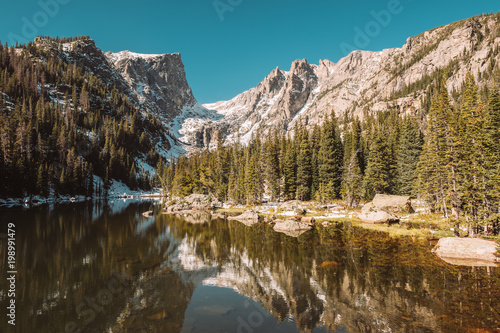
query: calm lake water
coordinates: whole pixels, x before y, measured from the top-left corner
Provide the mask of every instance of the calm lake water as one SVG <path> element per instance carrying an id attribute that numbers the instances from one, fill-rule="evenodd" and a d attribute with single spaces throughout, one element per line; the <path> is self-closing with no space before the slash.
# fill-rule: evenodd
<path id="1" fill-rule="evenodd" d="M 10 300 L 8 295 L 6 239 L 1 237 L 0 332 L 183 332 L 187 333 L 218 332 L 493 332 L 500 327 L 500 268 L 451 266 L 431 254 L 432 242 L 410 239 L 392 239 L 385 234 L 354 227 L 347 222 L 305 233 L 296 238 L 275 232 L 267 225 L 248 227 L 238 222 L 197 216 L 175 217 L 161 214 L 161 205 L 153 202 L 114 201 L 107 203 L 72 204 L 28 209 L 0 209 L 0 233 L 7 233 L 7 223 L 14 223 L 16 231 L 16 326 L 7 325 L 6 309 Z M 154 210 L 153 217 L 143 217 L 142 212 Z"/>

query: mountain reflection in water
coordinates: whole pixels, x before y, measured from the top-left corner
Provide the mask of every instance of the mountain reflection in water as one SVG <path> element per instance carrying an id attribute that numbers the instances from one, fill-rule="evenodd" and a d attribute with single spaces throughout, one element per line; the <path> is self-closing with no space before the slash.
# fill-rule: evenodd
<path id="1" fill-rule="evenodd" d="M 431 242 L 404 238 L 394 239 L 383 233 L 370 231 L 343 223 L 305 233 L 296 238 L 275 232 L 267 225 L 246 226 L 236 221 L 212 220 L 205 215 L 179 217 L 161 214 L 161 206 L 152 202 L 112 202 L 63 205 L 53 208 L 41 207 L 24 210 L 9 209 L 0 211 L 2 229 L 8 221 L 16 224 L 17 269 L 16 296 L 17 315 L 15 327 L 8 325 L 4 319 L 0 322 L 1 332 L 309 332 L 473 332 L 479 329 L 488 332 L 500 326 L 500 272 L 499 268 L 452 266 L 431 255 Z M 0 307 L 7 307 L 7 280 L 1 279 Z M 5 242 L 2 238 L 1 266 L 6 267 Z M 142 217 L 142 211 L 154 210 L 153 217 Z"/>

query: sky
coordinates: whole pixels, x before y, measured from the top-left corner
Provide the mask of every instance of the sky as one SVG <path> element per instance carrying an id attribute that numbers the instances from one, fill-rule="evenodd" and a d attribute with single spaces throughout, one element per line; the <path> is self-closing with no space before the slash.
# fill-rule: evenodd
<path id="1" fill-rule="evenodd" d="M 38 35 L 61 36 L 66 37 L 80 35 L 90 36 L 104 52 L 128 50 L 140 53 L 181 53 L 188 81 L 199 103 L 207 103 L 230 99 L 238 94 L 255 86 L 276 67 L 289 71 L 292 61 L 306 58 L 309 63 L 317 64 L 321 58 L 336 62 L 354 49 L 377 51 L 387 48 L 400 47 L 405 43 L 407 38 L 439 26 L 480 14 L 500 11 L 500 0 L 349 0 L 311 0 L 307 1 L 289 0 L 146 0 L 137 1 L 120 0 L 18 0 L 4 1 L 0 15 L 0 41 L 10 45 L 16 42 L 25 43 Z"/>

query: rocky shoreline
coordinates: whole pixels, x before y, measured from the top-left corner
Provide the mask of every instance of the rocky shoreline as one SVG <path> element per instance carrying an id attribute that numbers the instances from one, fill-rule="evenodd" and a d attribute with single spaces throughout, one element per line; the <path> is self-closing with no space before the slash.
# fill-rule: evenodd
<path id="1" fill-rule="evenodd" d="M 163 214 L 183 215 L 189 219 L 188 223 L 203 223 L 214 218 L 221 218 L 242 223 L 248 226 L 252 226 L 262 222 L 272 225 L 274 230 L 285 234 L 291 237 L 298 237 L 304 233 L 315 228 L 319 225 L 328 226 L 330 222 L 320 220 L 334 218 L 359 219 L 365 225 L 385 224 L 389 225 L 399 223 L 405 218 L 405 214 L 414 214 L 415 210 L 412 206 L 410 197 L 404 196 L 376 195 L 372 202 L 365 204 L 359 213 L 347 212 L 344 207 L 335 204 L 328 206 L 316 204 L 316 206 L 296 200 L 288 201 L 272 206 L 260 206 L 249 208 L 239 206 L 240 215 L 227 215 L 218 212 L 228 210 L 229 206 L 220 201 L 212 195 L 193 194 L 183 198 L 175 198 L 166 204 Z M 496 266 L 500 261 L 496 254 L 496 246 L 495 242 L 471 238 L 443 237 L 432 251 L 439 257 L 450 264 L 459 265 Z M 321 209 L 332 212 L 319 217 L 309 216 Z"/>

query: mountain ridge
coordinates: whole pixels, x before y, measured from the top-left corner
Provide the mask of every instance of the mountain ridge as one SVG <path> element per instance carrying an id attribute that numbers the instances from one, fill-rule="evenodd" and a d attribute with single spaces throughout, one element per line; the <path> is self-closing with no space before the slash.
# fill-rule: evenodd
<path id="1" fill-rule="evenodd" d="M 222 119 L 210 125 L 213 131 L 222 131 L 227 138 L 227 142 L 233 142 L 239 139 L 244 143 L 258 131 L 264 131 L 274 128 L 281 130 L 288 130 L 299 120 L 306 123 L 320 123 L 326 114 L 334 110 L 338 117 L 346 113 L 362 118 L 365 112 L 377 112 L 396 108 L 401 114 L 412 113 L 422 110 L 427 88 L 431 80 L 444 71 L 448 71 L 447 86 L 449 91 L 459 90 L 467 72 L 472 72 L 478 81 L 490 85 L 495 66 L 499 59 L 498 50 L 500 43 L 499 26 L 500 18 L 498 14 L 482 15 L 438 27 L 409 38 L 402 47 L 385 49 L 381 51 L 354 51 L 334 63 L 326 59 L 320 60 L 318 65 L 309 63 L 305 60 L 294 60 L 288 72 L 277 69 L 273 70 L 257 86 L 242 93 L 227 101 L 221 101 L 203 105 L 209 109 L 213 109 L 224 115 Z M 276 89 L 272 79 L 280 75 L 283 91 Z M 484 74 L 490 76 L 484 80 Z"/>

